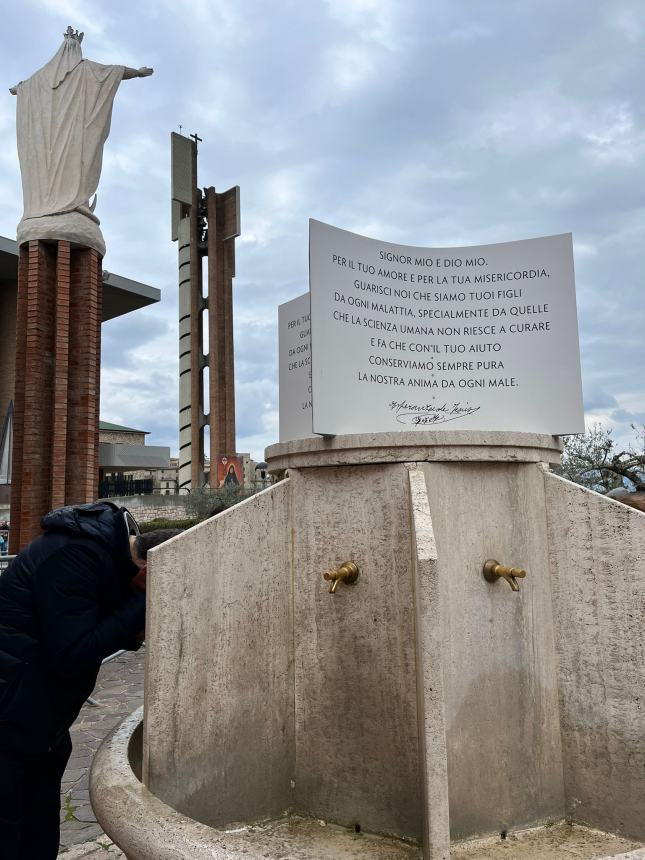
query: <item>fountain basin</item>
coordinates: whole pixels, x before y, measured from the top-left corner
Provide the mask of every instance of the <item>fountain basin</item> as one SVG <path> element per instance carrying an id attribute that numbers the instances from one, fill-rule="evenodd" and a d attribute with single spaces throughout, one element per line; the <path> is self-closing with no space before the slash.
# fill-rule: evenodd
<path id="1" fill-rule="evenodd" d="M 143 708 L 139 708 L 122 722 L 104 741 L 95 756 L 90 773 L 90 794 L 93 809 L 100 824 L 131 860 L 257 860 L 283 858 L 291 860 L 418 860 L 422 856 L 419 848 L 399 840 L 352 832 L 315 819 L 287 815 L 275 820 L 217 829 L 196 821 L 176 811 L 159 799 L 140 782 L 142 747 Z"/>
<path id="2" fill-rule="evenodd" d="M 131 860 L 253 860 L 284 858 L 291 860 L 420 860 L 422 853 L 418 847 L 399 840 L 348 831 L 316 819 L 288 816 L 272 821 L 217 830 L 177 812 L 157 798 L 140 783 L 142 747 L 143 708 L 139 708 L 122 722 L 103 743 L 96 754 L 90 773 L 90 790 L 92 805 L 99 822 Z M 645 860 L 645 848 L 640 843 L 590 828 L 560 822 L 551 826 L 508 833 L 503 840 L 498 837 L 453 843 L 450 854 L 451 860 L 607 860 Z"/>

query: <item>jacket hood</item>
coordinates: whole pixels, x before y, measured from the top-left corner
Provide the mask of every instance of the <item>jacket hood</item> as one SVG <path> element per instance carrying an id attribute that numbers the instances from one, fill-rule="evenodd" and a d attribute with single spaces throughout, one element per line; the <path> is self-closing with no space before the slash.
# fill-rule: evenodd
<path id="1" fill-rule="evenodd" d="M 46 532 L 64 533 L 73 536 L 92 539 L 102 544 L 111 554 L 120 567 L 127 563 L 126 570 L 132 575 L 138 571 L 131 558 L 128 527 L 124 515 L 127 510 L 109 502 L 100 503 L 63 507 L 52 511 L 45 516 L 41 522 L 42 529 Z"/>

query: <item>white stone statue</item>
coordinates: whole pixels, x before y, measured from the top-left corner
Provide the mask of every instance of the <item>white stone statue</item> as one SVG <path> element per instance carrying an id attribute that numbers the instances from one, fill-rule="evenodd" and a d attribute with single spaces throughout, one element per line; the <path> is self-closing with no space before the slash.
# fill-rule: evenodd
<path id="1" fill-rule="evenodd" d="M 152 75 L 152 68 L 133 69 L 120 65 L 103 65 L 83 58 L 81 48 L 83 34 L 68 27 L 62 45 L 51 60 L 28 79 L 11 88 L 10 92 L 17 95 L 17 144 L 22 178 L 24 211 L 17 229 L 18 245 L 33 239 L 66 240 L 96 249 L 103 257 L 105 245 L 94 210 L 96 199 L 90 204 L 90 198 L 96 193 L 102 165 L 103 147 L 109 133 L 113 102 L 121 80 Z"/>

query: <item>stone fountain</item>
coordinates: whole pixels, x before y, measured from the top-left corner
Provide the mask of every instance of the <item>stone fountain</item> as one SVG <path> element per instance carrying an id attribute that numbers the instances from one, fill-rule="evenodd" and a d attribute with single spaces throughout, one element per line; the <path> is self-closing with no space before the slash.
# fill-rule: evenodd
<path id="1" fill-rule="evenodd" d="M 145 710 L 128 718 L 99 749 L 91 775 L 92 804 L 104 829 L 132 860 L 176 858 L 315 858 L 319 860 L 489 858 L 645 857 L 645 515 L 555 476 L 548 467 L 560 459 L 557 438 L 527 433 L 444 431 L 309 438 L 268 448 L 269 468 L 285 478 L 258 495 L 184 533 L 151 553 L 148 600 Z"/>

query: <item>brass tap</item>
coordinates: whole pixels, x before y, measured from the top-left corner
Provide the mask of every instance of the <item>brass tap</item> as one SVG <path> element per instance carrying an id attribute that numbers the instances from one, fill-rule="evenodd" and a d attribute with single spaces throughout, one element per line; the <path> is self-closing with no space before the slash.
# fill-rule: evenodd
<path id="1" fill-rule="evenodd" d="M 489 582 L 496 582 L 498 578 L 502 578 L 506 580 L 513 591 L 519 592 L 519 586 L 515 579 L 520 578 L 524 578 L 527 572 L 521 568 L 504 566 L 495 560 L 489 559 L 484 563 L 483 570 L 483 576 Z"/>
<path id="2" fill-rule="evenodd" d="M 347 562 L 341 565 L 339 569 L 330 571 L 323 574 L 323 578 L 327 581 L 331 582 L 329 593 L 335 594 L 339 582 L 343 582 L 346 584 L 351 584 L 355 582 L 359 574 L 359 568 L 352 562 Z"/>

